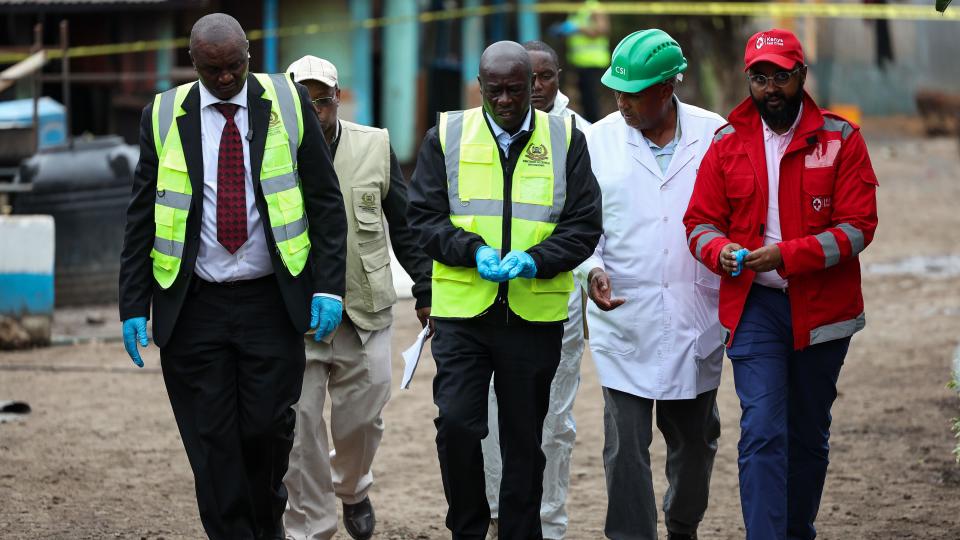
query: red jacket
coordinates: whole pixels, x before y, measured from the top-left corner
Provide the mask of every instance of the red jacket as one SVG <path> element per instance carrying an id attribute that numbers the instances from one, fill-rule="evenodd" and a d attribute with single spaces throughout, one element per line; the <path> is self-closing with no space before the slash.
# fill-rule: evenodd
<path id="1" fill-rule="evenodd" d="M 780 223 L 783 241 L 779 245 L 784 263 L 776 271 L 788 281 L 795 349 L 852 335 L 865 326 L 858 254 L 872 241 L 878 220 L 875 193 L 878 183 L 858 126 L 818 107 L 809 95 L 804 94 L 803 113 L 781 163 L 779 190 Z M 690 250 L 701 263 L 721 276 L 719 318 L 727 333 L 724 340 L 730 346 L 755 274 L 746 267 L 738 277 L 731 277 L 719 267 L 721 248 L 733 241 L 752 251 L 763 246 L 768 201 L 768 185 L 761 118 L 749 97 L 730 113 L 728 124 L 718 130 L 700 166 L 695 186 L 684 220 Z"/>

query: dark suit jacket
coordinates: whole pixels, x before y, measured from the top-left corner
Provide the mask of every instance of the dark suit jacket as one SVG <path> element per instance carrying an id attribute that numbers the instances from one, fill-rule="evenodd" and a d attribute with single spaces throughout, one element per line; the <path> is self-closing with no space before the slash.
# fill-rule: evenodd
<path id="1" fill-rule="evenodd" d="M 263 87 L 251 73 L 247 80 L 249 114 L 252 125 L 252 139 L 249 145 L 255 199 L 263 224 L 274 270 L 290 318 L 297 330 L 305 332 L 309 326 L 309 309 L 313 293 L 327 293 L 343 296 L 345 288 L 346 218 L 341 193 L 328 147 L 306 89 L 297 83 L 304 124 L 303 135 L 298 152 L 298 167 L 309 225 L 308 234 L 312 245 L 307 266 L 299 276 L 293 277 L 283 264 L 277 251 L 269 221 L 267 207 L 259 182 L 259 177 L 272 102 L 262 97 Z M 190 90 L 183 104 L 186 114 L 176 119 L 193 192 L 187 225 L 182 264 L 175 282 L 164 291 L 153 278 L 150 254 L 154 240 L 154 203 L 156 192 L 158 158 L 155 148 L 152 125 L 152 102 L 143 109 L 140 132 L 140 157 L 135 173 L 131 201 L 128 207 L 119 283 L 119 306 L 121 320 L 139 316 L 148 316 L 151 304 L 153 308 L 153 334 L 156 344 L 162 347 L 168 342 L 192 279 L 200 242 L 201 213 L 203 209 L 203 164 L 201 147 L 199 81 Z"/>

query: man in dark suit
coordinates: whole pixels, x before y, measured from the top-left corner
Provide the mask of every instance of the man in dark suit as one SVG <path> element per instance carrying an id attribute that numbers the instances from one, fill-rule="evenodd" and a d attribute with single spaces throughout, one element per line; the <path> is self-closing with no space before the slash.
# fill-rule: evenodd
<path id="1" fill-rule="evenodd" d="M 342 199 L 328 148 L 305 88 L 280 75 L 249 74 L 247 37 L 235 18 L 215 13 L 199 19 L 191 32 L 190 55 L 200 80 L 163 93 L 143 110 L 139 159 L 128 213 L 120 276 L 120 310 L 126 350 L 137 365 L 143 366 L 136 345 L 147 346 L 146 319 L 152 305 L 154 338 L 159 347 L 164 380 L 194 476 L 200 516 L 208 537 L 230 539 L 283 538 L 281 519 L 286 501 L 283 479 L 292 442 L 295 418 L 292 406 L 300 396 L 305 361 L 302 335 L 312 327 L 320 340 L 340 323 L 344 290 L 346 220 Z"/>

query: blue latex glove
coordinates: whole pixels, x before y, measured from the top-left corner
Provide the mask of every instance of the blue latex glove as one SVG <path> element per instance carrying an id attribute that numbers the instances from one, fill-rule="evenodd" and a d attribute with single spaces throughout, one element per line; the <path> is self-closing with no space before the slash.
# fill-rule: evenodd
<path id="1" fill-rule="evenodd" d="M 478 272 L 483 279 L 499 283 L 509 279 L 506 274 L 501 268 L 501 263 L 499 254 L 496 250 L 489 246 L 484 245 L 478 249 L 475 255 Z"/>
<path id="2" fill-rule="evenodd" d="M 131 358 L 134 364 L 142 368 L 144 364 L 137 347 L 138 341 L 140 346 L 145 347 L 149 346 L 149 340 L 146 327 L 147 317 L 133 317 L 122 322 L 122 331 L 123 341 L 126 351 Z"/>
<path id="3" fill-rule="evenodd" d="M 743 267 L 743 262 L 745 258 L 749 253 L 749 250 L 744 248 L 734 252 L 734 256 L 736 257 L 737 267 L 735 271 L 731 273 L 731 276 L 735 277 L 740 275 Z"/>
<path id="4" fill-rule="evenodd" d="M 535 277 L 537 270 L 536 265 L 532 257 L 527 252 L 515 250 L 509 252 L 502 260 L 500 266 L 501 271 L 506 273 L 508 279 L 514 279 L 520 277 L 531 279 Z"/>
<path id="5" fill-rule="evenodd" d="M 558 23 L 550 26 L 548 30 L 549 34 L 555 37 L 564 37 L 576 33 L 579 29 L 573 21 L 568 20 L 561 23 Z"/>
<path id="6" fill-rule="evenodd" d="M 310 328 L 316 331 L 314 335 L 314 340 L 319 342 L 337 327 L 341 323 L 343 308 L 342 302 L 330 297 L 322 296 L 316 296 L 312 298 L 311 307 L 311 317 Z"/>

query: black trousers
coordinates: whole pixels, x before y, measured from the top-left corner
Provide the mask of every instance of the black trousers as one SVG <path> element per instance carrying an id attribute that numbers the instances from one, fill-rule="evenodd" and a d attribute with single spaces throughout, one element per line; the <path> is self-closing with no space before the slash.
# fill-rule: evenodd
<path id="1" fill-rule="evenodd" d="M 206 534 L 212 539 L 239 540 L 282 537 L 281 520 L 286 502 L 286 491 L 282 483 L 292 445 L 295 417 L 292 406 L 300 397 L 305 361 L 303 336 L 297 333 L 287 313 L 274 275 L 255 280 L 214 285 L 194 277 L 195 285 L 186 299 L 168 345 L 160 350 L 163 376 L 177 424 L 194 476 L 199 511 Z"/>
<path id="2" fill-rule="evenodd" d="M 562 324 L 535 325 L 494 323 L 495 316 L 461 321 L 437 320 L 432 350 L 437 366 L 437 374 L 434 380 L 434 401 L 440 411 L 436 419 L 438 455 L 445 494 L 449 506 L 445 523 L 455 540 L 484 539 L 489 524 L 490 512 L 486 497 L 481 440 L 488 434 L 487 399 L 490 378 L 494 374 L 494 386 L 499 406 L 500 442 L 503 466 L 499 514 L 499 538 L 506 540 L 542 539 L 539 514 L 545 458 L 541 450 L 542 428 L 549 401 L 550 386 L 560 360 Z"/>

